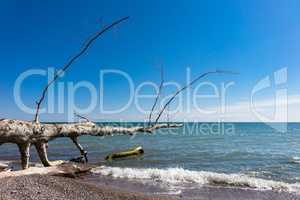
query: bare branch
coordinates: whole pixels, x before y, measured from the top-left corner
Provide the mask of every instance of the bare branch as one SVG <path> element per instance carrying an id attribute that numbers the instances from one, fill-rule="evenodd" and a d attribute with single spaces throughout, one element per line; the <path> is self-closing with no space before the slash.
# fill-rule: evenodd
<path id="1" fill-rule="evenodd" d="M 76 137 L 71 137 L 71 139 L 75 145 L 79 150 L 82 157 L 83 156 L 84 158 L 86 163 L 88 163 L 88 159 L 87 154 L 88 153 L 82 146 L 78 141 L 78 138 Z"/>
<path id="2" fill-rule="evenodd" d="M 87 121 L 87 122 L 91 122 L 88 118 L 78 114 L 78 113 L 75 112 L 74 115 L 80 119 L 83 119 Z"/>
<path id="3" fill-rule="evenodd" d="M 65 64 L 63 68 L 56 73 L 54 77 L 46 86 L 43 91 L 40 99 L 35 103 L 37 104 L 35 118 L 34 117 L 34 122 L 39 123 L 39 113 L 41 105 L 43 102 L 45 98 L 49 88 L 63 73 L 67 71 L 70 66 L 81 56 L 87 51 L 94 41 L 98 38 L 104 33 L 120 23 L 128 19 L 129 18 L 128 16 L 123 18 L 122 18 L 105 27 L 102 29 L 87 41 L 86 43 L 80 51 L 80 52 L 73 57 Z"/>
<path id="4" fill-rule="evenodd" d="M 164 71 L 162 66 L 161 69 L 161 80 L 158 93 L 157 94 L 155 101 L 152 107 L 151 111 L 149 115 L 148 126 L 150 126 L 153 112 L 158 102 L 158 100 L 161 94 L 162 88 L 163 90 L 164 78 Z"/>
<path id="5" fill-rule="evenodd" d="M 158 121 L 163 113 L 170 103 L 174 100 L 176 96 L 185 90 L 189 87 L 191 86 L 201 79 L 211 74 L 218 74 L 222 73 L 229 74 L 237 74 L 237 73 L 229 71 L 217 70 L 215 71 L 207 72 L 202 74 L 193 80 L 185 86 L 178 90 L 167 102 L 159 113 L 155 121 L 155 123 L 156 125 Z"/>

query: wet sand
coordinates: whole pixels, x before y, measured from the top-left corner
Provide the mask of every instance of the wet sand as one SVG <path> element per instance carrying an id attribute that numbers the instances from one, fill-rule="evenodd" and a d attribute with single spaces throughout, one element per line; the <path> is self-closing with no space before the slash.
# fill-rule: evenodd
<path id="1" fill-rule="evenodd" d="M 176 199 L 193 200 L 300 200 L 300 196 L 299 194 L 277 191 L 265 190 L 265 191 L 248 188 L 229 187 L 217 186 L 205 186 L 201 187 L 197 186 L 191 184 L 189 189 L 186 188 L 178 193 L 178 189 L 171 191 L 166 188 L 159 183 L 153 185 L 146 182 L 142 183 L 137 181 L 124 179 L 117 179 L 109 177 L 103 176 L 99 176 L 89 175 L 84 177 L 83 176 L 83 181 L 101 188 L 108 186 L 115 189 L 121 189 L 128 192 L 137 191 L 144 194 L 151 194 L 149 195 L 158 194 L 163 195 L 167 197 L 171 197 Z"/>

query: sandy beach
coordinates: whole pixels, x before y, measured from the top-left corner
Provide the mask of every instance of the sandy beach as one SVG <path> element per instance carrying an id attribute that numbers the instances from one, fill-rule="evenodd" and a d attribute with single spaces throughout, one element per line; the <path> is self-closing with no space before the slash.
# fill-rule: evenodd
<path id="1" fill-rule="evenodd" d="M 219 185 L 213 186 L 199 186 L 192 184 L 183 190 L 177 189 L 173 192 L 169 190 L 169 186 L 165 185 L 160 182 L 153 182 L 122 178 L 115 178 L 111 176 L 104 176 L 97 174 L 86 172 L 92 165 L 73 164 L 69 163 L 46 168 L 40 167 L 38 163 L 33 164 L 31 168 L 24 171 L 17 168 L 19 162 L 15 161 L 2 161 L 0 166 L 4 169 L 15 169 L 11 172 L 5 171 L 0 172 L 0 200 L 38 200 L 42 199 L 69 200 L 124 200 L 128 199 L 148 200 L 152 199 L 163 200 L 167 199 L 204 200 L 264 200 L 268 199 L 277 200 L 300 200 L 300 195 L 296 193 L 274 190 L 260 190 L 252 188 L 234 187 Z M 70 176 L 71 173 L 75 176 Z"/>
<path id="2" fill-rule="evenodd" d="M 139 193 L 135 193 L 127 192 L 122 191 L 105 187 L 96 187 L 89 184 L 84 183 L 80 183 L 79 180 L 68 178 L 49 176 L 32 175 L 30 176 L 26 176 L 7 178 L 1 179 L 0 186 L 0 200 L 39 200 L 43 199 L 68 200 L 89 200 L 95 199 L 104 200 L 123 200 L 130 199 L 143 200 L 168 199 L 168 198 L 149 196 L 144 195 Z"/>
<path id="3" fill-rule="evenodd" d="M 192 198 L 185 194 L 169 196 L 150 195 L 141 193 L 139 188 L 136 188 L 138 192 L 132 191 L 128 191 L 128 187 L 121 188 L 122 184 L 119 185 L 120 189 L 114 185 L 114 187 L 106 186 L 109 184 L 106 180 L 97 184 L 93 184 L 93 182 L 88 182 L 83 178 L 69 178 L 52 176 L 30 175 L 29 176 L 11 177 L 1 179 L 0 186 L 0 200 L 38 200 L 42 199 L 69 200 L 127 200 L 156 200 L 179 199 L 216 200 L 263 200 L 267 199 L 278 200 L 292 200 L 300 199 L 300 196 L 289 193 L 269 191 L 259 191 L 248 189 L 229 188 L 217 187 L 207 187 L 199 188 L 196 195 L 194 193 Z"/>

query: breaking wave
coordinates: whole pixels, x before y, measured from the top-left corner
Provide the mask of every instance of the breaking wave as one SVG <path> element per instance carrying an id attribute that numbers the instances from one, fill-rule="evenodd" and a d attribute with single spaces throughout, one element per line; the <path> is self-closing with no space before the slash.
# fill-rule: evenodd
<path id="1" fill-rule="evenodd" d="M 207 185 L 214 186 L 225 186 L 257 189 L 260 190 L 267 190 L 280 191 L 300 193 L 300 183 L 291 184 L 277 181 L 267 180 L 256 178 L 241 174 L 227 174 L 211 172 L 199 171 L 194 171 L 186 170 L 182 168 L 170 168 L 166 169 L 148 168 L 126 168 L 114 167 L 102 166 L 96 168 L 92 170 L 93 173 L 105 176 L 110 176 L 114 178 L 122 178 L 140 180 L 148 180 L 165 184 L 171 185 L 175 185 L 187 183 L 197 184 L 201 186 Z"/>
<path id="2" fill-rule="evenodd" d="M 296 164 L 300 164 L 300 157 L 293 157 L 290 161 L 290 163 Z"/>

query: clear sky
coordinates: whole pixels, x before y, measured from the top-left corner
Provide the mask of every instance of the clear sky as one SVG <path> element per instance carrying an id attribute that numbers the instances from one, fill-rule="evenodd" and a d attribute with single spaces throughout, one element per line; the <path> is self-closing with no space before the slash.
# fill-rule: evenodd
<path id="1" fill-rule="evenodd" d="M 239 0 L 216 1 L 212 0 L 178 1 L 137 1 L 97 1 L 33 1 L 8 0 L 0 2 L 0 64 L 1 68 L 0 79 L 0 118 L 17 118 L 29 120 L 33 117 L 19 108 L 14 99 L 13 88 L 19 75 L 29 69 L 61 68 L 66 61 L 79 50 L 85 40 L 104 25 L 124 16 L 130 16 L 129 20 L 108 33 L 94 44 L 90 50 L 59 82 L 65 86 L 71 81 L 75 84 L 81 81 L 88 81 L 93 84 L 98 93 L 97 106 L 92 111 L 85 114 L 96 120 L 142 120 L 146 117 L 139 112 L 133 102 L 125 111 L 115 114 L 105 114 L 100 112 L 100 70 L 111 69 L 124 71 L 132 78 L 135 88 L 145 81 L 152 81 L 158 85 L 160 80 L 158 66 L 163 65 L 165 70 L 165 79 L 183 85 L 186 81 L 186 70 L 188 66 L 192 77 L 209 70 L 221 69 L 237 71 L 239 75 L 212 76 L 206 79 L 219 87 L 222 82 L 227 83 L 233 81 L 234 85 L 230 87 L 226 96 L 226 103 L 228 110 L 224 113 L 205 114 L 196 112 L 193 108 L 188 112 L 186 107 L 172 115 L 173 120 L 183 120 L 214 121 L 218 120 L 231 121 L 259 121 L 249 109 L 249 102 L 252 90 L 260 80 L 267 76 L 271 77 L 272 86 L 257 94 L 255 98 L 264 113 L 273 101 L 278 87 L 273 85 L 275 72 L 286 67 L 288 75 L 287 82 L 278 89 L 288 89 L 289 101 L 289 121 L 299 121 L 300 95 L 299 73 L 300 69 L 300 0 Z M 105 109 L 115 108 L 126 103 L 128 99 L 128 82 L 118 75 L 110 75 L 104 82 L 103 104 Z M 43 76 L 34 76 L 25 80 L 21 88 L 22 101 L 29 107 L 34 105 L 47 79 Z M 54 113 L 42 115 L 43 121 L 66 121 L 68 102 L 64 101 L 64 113 L 58 114 L 56 101 Z M 82 89 L 75 94 L 76 105 L 83 107 L 90 103 L 90 96 L 86 90 Z M 219 99 L 198 99 L 203 108 L 215 108 L 219 106 Z M 151 107 L 152 99 L 139 102 L 144 109 Z M 153 89 L 145 87 L 140 93 L 153 95 Z M 165 87 L 164 96 L 174 92 L 175 88 Z M 204 88 L 199 93 L 211 94 L 211 88 Z M 56 84 L 54 91 L 55 97 L 58 97 Z M 67 99 L 69 94 L 65 91 L 63 96 Z"/>

